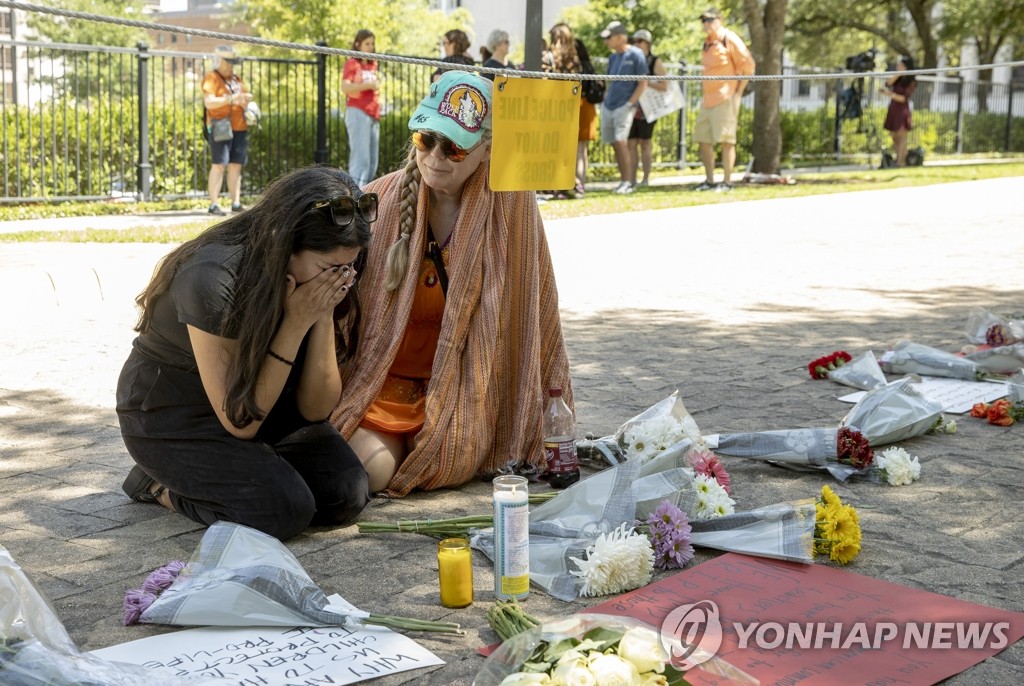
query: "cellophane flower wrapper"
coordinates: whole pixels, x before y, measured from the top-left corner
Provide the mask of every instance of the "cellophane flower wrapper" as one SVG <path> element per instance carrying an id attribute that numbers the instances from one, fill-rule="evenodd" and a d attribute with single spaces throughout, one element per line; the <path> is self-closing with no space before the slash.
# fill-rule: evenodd
<path id="1" fill-rule="evenodd" d="M 105 660 L 77 648 L 44 595 L 24 572 L 6 549 L 0 546 L 0 684 L 7 686 L 42 686 L 70 684 L 77 686 L 137 686 L 141 684 L 156 686 L 228 686 L 238 682 L 222 678 L 202 677 L 183 678 L 170 671 Z"/>
<path id="2" fill-rule="evenodd" d="M 932 347 L 908 341 L 901 341 L 892 350 L 883 354 L 880 364 L 884 372 L 897 375 L 914 374 L 976 381 L 986 371 L 980 367 L 978 363 L 965 357 Z"/>
<path id="3" fill-rule="evenodd" d="M 641 456 L 641 461 L 646 461 L 684 438 L 700 441 L 700 432 L 695 422 L 684 406 L 676 391 L 671 395 L 623 423 L 614 434 L 598 438 L 577 441 L 577 447 L 582 457 L 613 466 L 632 458 L 628 439 L 633 431 L 643 431 L 645 426 L 651 426 L 663 423 L 671 424 L 678 438 L 659 446 L 648 454 Z"/>
<path id="4" fill-rule="evenodd" d="M 671 446 L 648 461 L 628 460 L 579 481 L 530 512 L 530 580 L 554 597 L 566 601 L 578 599 L 584 581 L 570 572 L 578 569 L 571 557 L 584 558 L 587 550 L 601 534 L 607 534 L 625 523 L 631 526 L 638 520 L 643 520 L 666 499 L 685 512 L 692 512 L 697 498 L 689 455 L 691 451 L 707 449 L 697 430 L 697 439 L 686 438 Z M 703 522 L 692 521 L 694 533 L 703 532 L 700 545 L 717 549 L 808 563 L 812 561 L 812 553 L 804 543 L 808 531 L 813 532 L 813 515 L 809 523 L 799 518 L 778 517 L 775 511 L 763 514 L 756 510 L 724 516 Z M 493 530 L 485 529 L 471 534 L 471 545 L 493 559 Z M 654 407 L 683 406 L 676 394 Z"/>
<path id="5" fill-rule="evenodd" d="M 984 371 L 994 374 L 1010 374 L 1024 367 L 1024 343 L 1017 343 L 979 350 L 969 353 L 965 357 L 974 362 Z"/>
<path id="6" fill-rule="evenodd" d="M 585 635 L 595 629 L 622 631 L 639 628 L 658 634 L 658 629 L 634 617 L 587 613 L 583 613 L 545 623 L 539 627 L 513 636 L 505 641 L 487 657 L 474 679 L 473 686 L 499 686 L 507 676 L 522 671 L 522 667 L 542 644 L 554 645 L 567 639 L 582 640 Z M 721 658 L 708 655 L 698 646 L 692 657 L 707 657 L 707 661 L 700 665 L 700 669 L 712 675 L 728 678 L 739 684 L 757 684 L 757 680 Z M 669 657 L 663 646 L 659 646 L 659 653 L 664 663 L 669 663 Z"/>
<path id="7" fill-rule="evenodd" d="M 1019 369 L 1007 379 L 1006 383 L 1008 391 L 1008 398 L 1012 403 L 1024 402 L 1024 369 Z"/>
<path id="8" fill-rule="evenodd" d="M 859 389 L 868 391 L 885 385 L 887 380 L 873 352 L 866 351 L 840 367 L 829 372 L 828 378 L 833 381 Z"/>
<path id="9" fill-rule="evenodd" d="M 925 397 L 915 388 L 910 378 L 895 381 L 888 385 L 868 392 L 847 414 L 840 424 L 860 431 L 868 440 L 872 447 L 887 445 L 928 433 L 942 415 L 943 408 L 940 404 Z"/>
<path id="10" fill-rule="evenodd" d="M 977 308 L 969 312 L 965 328 L 966 337 L 973 344 L 992 344 L 991 335 L 993 327 L 1000 327 L 1005 343 L 1014 343 L 1024 341 L 1024 320 L 1015 320 L 1002 317 L 982 308 Z"/>
<path id="11" fill-rule="evenodd" d="M 855 476 L 870 481 L 880 482 L 877 472 L 869 468 L 861 469 L 837 461 L 837 428 L 804 428 L 705 436 L 708 446 L 720 455 L 763 460 L 785 467 L 798 470 L 826 470 L 840 482 Z M 872 447 L 893 443 L 927 433 L 942 414 L 942 407 L 924 396 L 914 388 L 909 379 L 901 379 L 890 384 L 868 391 L 841 421 L 840 426 L 847 426 L 863 434 Z"/>
<path id="12" fill-rule="evenodd" d="M 228 522 L 217 522 L 207 529 L 198 548 L 172 585 L 161 593 L 141 615 L 139 622 L 183 626 L 358 626 L 367 613 L 331 605 L 323 591 L 314 584 L 293 554 L 275 538 L 245 526 Z"/>

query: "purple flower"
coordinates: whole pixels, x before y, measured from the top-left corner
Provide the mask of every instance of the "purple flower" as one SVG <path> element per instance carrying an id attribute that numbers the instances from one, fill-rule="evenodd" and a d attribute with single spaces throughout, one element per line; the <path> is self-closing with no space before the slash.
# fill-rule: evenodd
<path id="1" fill-rule="evenodd" d="M 162 567 L 157 569 L 148 576 L 143 585 L 142 590 L 151 594 L 158 594 L 167 589 L 172 584 L 187 563 L 180 561 L 173 561 Z"/>
<path id="2" fill-rule="evenodd" d="M 694 549 L 691 543 L 689 533 L 684 536 L 678 536 L 672 540 L 671 545 L 667 552 L 668 557 L 676 567 L 681 568 L 691 561 L 694 556 Z"/>
<path id="3" fill-rule="evenodd" d="M 152 605 L 156 598 L 155 594 L 147 592 L 142 589 L 131 589 L 125 594 L 124 605 L 124 616 L 123 621 L 125 626 L 129 626 L 137 623 L 142 613 Z"/>
<path id="4" fill-rule="evenodd" d="M 667 500 L 664 500 L 653 513 L 648 516 L 647 522 L 651 527 L 652 532 L 656 531 L 660 532 L 664 531 L 681 530 L 682 526 L 688 524 L 688 519 L 685 513 L 676 506 Z"/>

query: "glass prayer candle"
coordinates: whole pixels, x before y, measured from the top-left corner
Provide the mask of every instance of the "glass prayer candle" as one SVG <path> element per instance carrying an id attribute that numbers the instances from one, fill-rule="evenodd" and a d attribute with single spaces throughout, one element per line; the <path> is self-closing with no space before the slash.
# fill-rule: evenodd
<path id="1" fill-rule="evenodd" d="M 495 597 L 506 600 L 510 598 L 523 599 L 528 595 L 529 585 L 528 483 L 525 477 L 514 475 L 503 475 L 493 479 L 494 533 L 495 552 L 494 557 Z"/>
<path id="2" fill-rule="evenodd" d="M 471 552 L 469 541 L 463 538 L 448 538 L 441 540 L 438 544 L 438 561 L 441 605 L 450 608 L 465 608 L 473 603 L 473 585 Z"/>

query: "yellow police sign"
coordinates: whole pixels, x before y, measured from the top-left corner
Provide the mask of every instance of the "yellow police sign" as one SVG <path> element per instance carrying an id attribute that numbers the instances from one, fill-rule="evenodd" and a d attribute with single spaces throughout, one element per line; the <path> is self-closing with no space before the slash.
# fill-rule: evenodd
<path id="1" fill-rule="evenodd" d="M 493 132 L 489 185 L 496 191 L 571 189 L 574 185 L 581 91 L 580 82 L 556 80 L 497 77 L 494 85 L 492 118 Z"/>

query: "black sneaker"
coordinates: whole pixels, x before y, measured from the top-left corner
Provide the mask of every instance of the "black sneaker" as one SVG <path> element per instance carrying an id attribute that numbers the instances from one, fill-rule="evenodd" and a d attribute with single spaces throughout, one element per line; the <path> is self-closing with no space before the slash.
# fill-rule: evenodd
<path id="1" fill-rule="evenodd" d="M 225 212 L 221 209 L 219 205 L 214 204 L 209 207 L 208 212 L 209 214 L 219 216 L 225 216 Z"/>
<path id="2" fill-rule="evenodd" d="M 231 211 L 234 212 L 240 212 L 244 210 L 244 206 L 240 203 L 233 203 L 231 207 Z"/>

